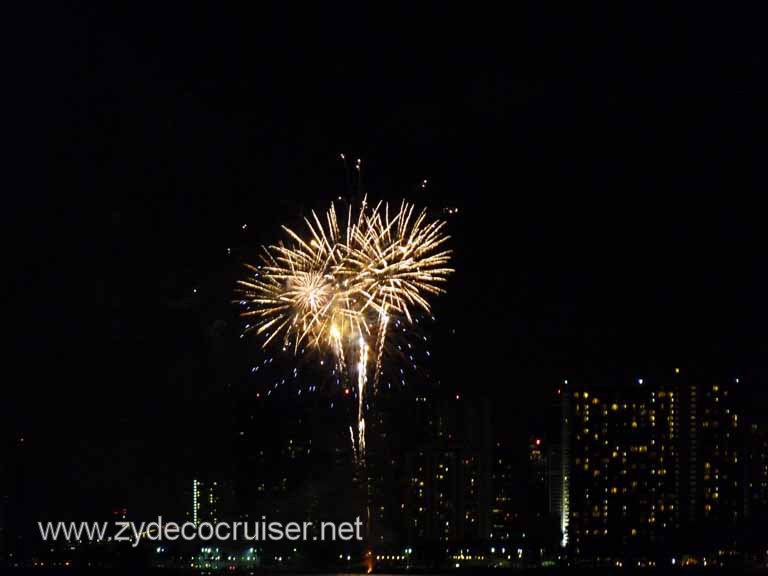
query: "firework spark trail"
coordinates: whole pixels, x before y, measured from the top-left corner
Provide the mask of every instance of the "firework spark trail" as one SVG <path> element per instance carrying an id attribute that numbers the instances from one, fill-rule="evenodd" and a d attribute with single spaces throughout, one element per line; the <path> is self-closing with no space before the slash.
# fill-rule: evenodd
<path id="1" fill-rule="evenodd" d="M 343 346 L 341 338 L 341 333 L 339 330 L 337 325 L 333 324 L 331 327 L 329 334 L 329 343 L 333 351 L 337 358 L 337 368 L 341 371 L 345 369 L 345 359 L 343 350 Z"/>
<path id="2" fill-rule="evenodd" d="M 351 442 L 353 453 L 353 460 L 357 466 L 358 460 L 356 447 L 356 443 L 355 436 L 351 425 L 349 428 Z"/>
<path id="3" fill-rule="evenodd" d="M 373 382 L 374 394 L 378 393 L 378 386 L 380 381 L 384 348 L 389 320 L 389 316 L 387 312 L 387 307 L 385 304 L 384 309 L 380 315 L 380 319 L 378 333 L 378 341 L 374 377 Z"/>
<path id="4" fill-rule="evenodd" d="M 373 395 L 377 394 L 386 344 L 394 337 L 389 328 L 392 316 L 413 324 L 413 312 L 418 309 L 430 313 L 429 297 L 444 292 L 443 284 L 452 270 L 449 266 L 451 251 L 443 246 L 449 238 L 444 232 L 444 221 L 427 221 L 427 210 L 417 212 L 412 204 L 403 201 L 398 209 L 391 211 L 389 204 L 380 202 L 371 208 L 364 197 L 357 213 L 350 205 L 344 221 L 340 223 L 333 203 L 322 219 L 313 211 L 304 221 L 308 233 L 301 235 L 283 225 L 288 241 L 264 248 L 259 266 L 246 265 L 252 276 L 239 282 L 239 301 L 248 305 L 242 315 L 254 320 L 246 329 L 264 337 L 263 347 L 281 337 L 284 348 L 291 344 L 297 356 L 300 348 L 332 354 L 346 387 L 354 376 L 347 368 L 346 359 L 358 356 L 356 380 L 358 397 L 357 426 L 357 446 L 351 429 L 356 462 L 364 462 L 365 440 L 364 403 L 367 391 L 369 350 L 374 351 Z"/>
<path id="5" fill-rule="evenodd" d="M 357 414 L 358 432 L 358 451 L 359 457 L 364 463 L 365 451 L 365 422 L 363 409 L 363 405 L 367 380 L 367 370 L 368 346 L 361 333 L 359 340 L 359 355 L 360 359 L 357 366 L 358 380 L 358 410 Z"/>

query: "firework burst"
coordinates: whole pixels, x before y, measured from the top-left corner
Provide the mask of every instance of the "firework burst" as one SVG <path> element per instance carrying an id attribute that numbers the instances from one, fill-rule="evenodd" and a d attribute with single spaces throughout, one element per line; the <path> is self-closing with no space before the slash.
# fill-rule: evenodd
<path id="1" fill-rule="evenodd" d="M 395 211 L 386 202 L 370 207 L 364 198 L 357 213 L 350 207 L 341 225 L 333 203 L 321 219 L 315 212 L 305 220 L 306 233 L 301 235 L 284 226 L 287 240 L 263 249 L 260 265 L 247 265 L 252 276 L 239 282 L 240 301 L 245 301 L 249 307 L 242 315 L 253 319 L 247 330 L 264 337 L 263 347 L 275 340 L 282 340 L 284 348 L 291 345 L 296 353 L 304 347 L 333 355 L 338 369 L 348 383 L 355 382 L 358 396 L 357 440 L 352 441 L 357 460 L 364 461 L 365 447 L 364 401 L 371 368 L 374 394 L 377 390 L 382 368 L 383 353 L 388 340 L 395 337 L 389 328 L 392 317 L 410 324 L 416 309 L 430 313 L 429 298 L 444 291 L 443 284 L 452 270 L 449 266 L 452 251 L 443 247 L 449 238 L 444 231 L 444 221 L 428 221 L 426 210 L 417 212 L 413 205 L 403 201 Z"/>

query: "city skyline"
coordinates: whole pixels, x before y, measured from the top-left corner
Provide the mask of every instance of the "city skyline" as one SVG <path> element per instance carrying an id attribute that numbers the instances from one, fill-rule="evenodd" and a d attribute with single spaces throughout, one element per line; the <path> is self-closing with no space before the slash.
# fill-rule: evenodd
<path id="1" fill-rule="evenodd" d="M 257 410 L 247 409 L 233 436 L 235 457 L 227 470 L 209 468 L 210 461 L 198 460 L 195 477 L 179 477 L 172 518 L 199 523 L 271 521 L 345 521 L 370 503 L 374 514 L 366 524 L 366 545 L 341 548 L 343 557 L 370 549 L 382 568 L 409 565 L 526 566 L 567 562 L 595 564 L 679 562 L 716 565 L 759 555 L 761 546 L 747 536 L 746 528 L 763 522 L 768 511 L 768 444 L 765 440 L 766 421 L 743 416 L 742 379 L 693 375 L 678 367 L 665 374 L 654 374 L 623 385 L 565 380 L 553 386 L 544 426 L 508 443 L 496 432 L 504 418 L 483 395 L 467 395 L 425 385 L 384 395 L 370 414 L 368 484 L 353 479 L 359 470 L 340 422 L 306 410 L 267 442 L 259 434 L 266 430 Z M 289 553 L 284 547 L 255 542 L 249 555 L 237 559 L 238 566 L 271 565 L 278 557 L 289 566 L 306 566 L 306 554 L 333 567 L 336 561 L 304 545 Z M 196 546 L 163 545 L 152 561 L 178 565 L 180 558 L 219 565 L 222 552 L 232 557 L 243 543 L 219 543 L 214 552 L 195 552 Z M 57 547 L 48 554 L 27 533 L 14 553 L 26 552 L 39 559 L 88 558 L 95 543 L 68 555 Z M 93 519 L 141 520 L 129 501 L 126 505 L 100 511 Z M 18 519 L 22 508 L 5 506 L 5 521 Z M 23 455 L 15 462 L 25 471 Z"/>
<path id="2" fill-rule="evenodd" d="M 766 266 L 764 100 L 768 86 L 762 13 L 702 7 L 549 9 L 534 3 L 510 7 L 510 13 L 438 3 L 389 6 L 225 7 L 53 6 L 14 27 L 7 91 L 13 175 L 6 176 L 10 307 L 8 367 L 1 410 L 0 526 L 4 551 L 35 534 L 35 522 L 53 520 L 188 518 L 195 484 L 222 487 L 221 514 L 235 517 L 267 511 L 353 520 L 362 503 L 382 500 L 368 537 L 404 545 L 383 555 L 415 557 L 419 539 L 446 536 L 458 546 L 446 562 L 515 560 L 522 535 L 549 543 L 568 539 L 574 513 L 598 505 L 597 516 L 579 517 L 581 548 L 601 548 L 594 532 L 604 520 L 645 542 L 675 540 L 661 529 L 685 533 L 709 505 L 719 524 L 741 499 L 740 525 L 764 513 L 767 475 L 764 407 L 768 401 L 768 270 Z M 280 242 L 283 225 L 300 232 L 314 213 L 361 203 L 425 207 L 429 221 L 444 221 L 452 255 L 443 293 L 414 316 L 413 331 L 394 344 L 366 425 L 372 465 L 362 473 L 348 449 L 354 406 L 326 358 L 260 345 L 234 303 L 246 264 L 258 264 L 259 247 Z M 721 440 L 704 415 L 715 385 L 730 390 L 742 454 L 736 464 L 706 454 L 703 447 Z M 558 404 L 557 390 L 596 394 L 588 412 L 599 434 L 562 427 L 561 417 L 585 403 Z M 622 471 L 623 447 L 628 445 L 627 463 L 666 471 L 659 480 L 627 468 L 627 485 L 605 480 Z M 579 445 L 583 431 L 618 440 L 606 455 L 596 444 Z M 674 422 L 664 435 L 651 423 L 651 392 L 666 394 L 653 419 Z M 739 498 L 720 479 L 741 464 Z M 654 504 L 630 497 L 633 481 L 643 499 L 652 488 L 665 496 Z M 623 525 L 623 506 L 655 525 Z M 493 541 L 482 553 L 458 542 Z M 409 526 L 397 519 L 400 504 L 408 510 Z M 744 543 L 762 546 L 757 530 Z"/>

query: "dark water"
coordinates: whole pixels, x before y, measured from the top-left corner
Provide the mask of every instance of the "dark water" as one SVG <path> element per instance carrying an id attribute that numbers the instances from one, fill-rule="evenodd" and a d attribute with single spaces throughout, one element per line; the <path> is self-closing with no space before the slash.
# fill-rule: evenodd
<path id="1" fill-rule="evenodd" d="M 537 575 L 591 573 L 607 575 L 612 574 L 643 575 L 657 574 L 687 576 L 698 574 L 743 574 L 768 575 L 768 569 L 762 568 L 746 569 L 742 567 L 736 568 L 677 568 L 627 569 L 571 567 L 569 568 L 523 569 L 501 568 L 495 569 L 489 568 L 485 569 L 471 568 L 439 572 L 375 572 L 374 574 L 385 576 L 401 576 L 405 574 L 427 574 L 439 576 L 486 575 L 497 574 L 533 574 Z M 147 568 L 135 568 L 129 569 L 111 568 L 0 568 L 0 574 L 39 576 L 65 576 L 109 574 L 127 576 L 226 575 L 268 576 L 273 574 L 277 576 L 364 576 L 365 572 L 299 572 L 273 571 L 266 569 L 251 571 L 227 571 L 205 572 L 193 570 L 182 570 Z"/>

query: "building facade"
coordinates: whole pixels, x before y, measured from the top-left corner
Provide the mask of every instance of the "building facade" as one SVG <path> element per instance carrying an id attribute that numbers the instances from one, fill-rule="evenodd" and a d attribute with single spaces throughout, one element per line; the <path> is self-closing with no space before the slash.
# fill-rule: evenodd
<path id="1" fill-rule="evenodd" d="M 618 387 L 566 386 L 560 391 L 561 427 L 560 443 L 551 451 L 549 500 L 554 514 L 560 515 L 564 546 L 576 557 L 599 557 L 620 553 L 631 556 L 647 556 L 671 550 L 692 550 L 703 545 L 717 544 L 727 549 L 735 545 L 736 528 L 744 513 L 743 463 L 740 454 L 741 427 L 732 384 L 686 379 L 676 370 L 674 374 L 654 382 L 639 379 L 631 385 Z"/>

